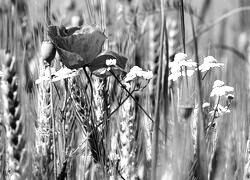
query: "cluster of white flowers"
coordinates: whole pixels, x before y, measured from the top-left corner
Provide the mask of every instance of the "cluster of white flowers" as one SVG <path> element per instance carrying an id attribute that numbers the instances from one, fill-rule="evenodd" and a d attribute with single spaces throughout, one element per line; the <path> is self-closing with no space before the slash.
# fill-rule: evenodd
<path id="1" fill-rule="evenodd" d="M 130 88 L 132 83 L 135 81 L 136 81 L 140 80 L 141 84 L 145 84 L 145 85 L 141 87 L 145 87 L 148 83 L 151 78 L 152 80 L 153 75 L 152 71 L 147 71 L 141 70 L 143 69 L 137 66 L 135 66 L 130 69 L 130 70 L 127 74 L 123 81 L 124 81 L 124 85 L 129 88 Z M 142 83 L 143 82 L 145 83 Z"/>
<path id="2" fill-rule="evenodd" d="M 222 117 L 224 114 L 229 113 L 230 113 L 230 111 L 229 107 L 233 98 L 234 98 L 233 91 L 234 93 L 234 88 L 230 86 L 226 86 L 224 82 L 220 80 L 216 80 L 214 83 L 212 88 L 213 88 L 210 94 L 210 97 L 213 98 L 215 99 L 213 100 L 217 100 L 217 102 L 209 113 L 212 116 L 214 116 L 214 118 Z M 223 97 L 227 99 L 227 104 L 224 106 L 220 104 L 220 98 L 224 98 Z M 210 103 L 205 102 L 202 107 L 204 108 L 202 109 L 208 108 L 210 107 Z"/>
<path id="3" fill-rule="evenodd" d="M 187 54 L 183 53 L 177 53 L 174 58 L 174 61 L 169 63 L 170 72 L 169 79 L 170 80 L 176 81 L 179 77 L 184 76 L 192 76 L 193 74 L 197 69 L 197 63 L 195 62 L 191 59 L 187 59 Z M 198 69 L 202 72 L 206 72 L 210 70 L 211 68 L 220 67 L 221 67 L 225 64 L 221 63 L 218 63 L 216 59 L 212 56 L 208 56 L 204 58 L 204 60 L 203 64 L 199 65 Z"/>
<path id="4" fill-rule="evenodd" d="M 55 68 L 51 68 L 51 72 L 52 82 L 54 82 L 64 79 L 76 76 L 78 75 L 78 71 L 80 70 L 70 69 L 66 67 L 65 67 L 63 68 L 62 68 L 57 71 L 55 71 Z M 44 76 L 41 77 L 34 82 L 37 84 L 39 84 L 43 82 L 44 81 L 49 81 L 50 79 L 49 69 L 48 68 L 46 69 L 45 70 Z"/>
<path id="5" fill-rule="evenodd" d="M 218 63 L 216 59 L 212 56 L 209 56 L 204 58 L 204 63 L 199 66 L 199 69 L 201 72 L 205 72 L 211 69 L 212 68 L 217 67 L 221 67 L 225 65 L 222 63 Z"/>
<path id="6" fill-rule="evenodd" d="M 187 75 L 188 76 L 192 76 L 195 71 L 197 64 L 190 59 L 187 60 L 187 54 L 181 53 L 179 53 L 175 55 L 174 61 L 169 63 L 170 72 L 169 79 L 170 80 L 176 81 L 179 77 Z"/>
<path id="7" fill-rule="evenodd" d="M 230 86 L 226 86 L 224 82 L 220 80 L 216 80 L 214 83 L 213 88 L 211 92 L 210 97 L 219 96 L 224 96 L 234 91 L 234 88 Z"/>
<path id="8" fill-rule="evenodd" d="M 150 80 L 153 76 L 153 75 L 152 71 L 143 71 L 142 68 L 138 67 L 139 66 L 135 66 L 131 68 L 129 72 L 126 76 L 124 80 L 125 82 L 129 82 L 137 78 L 143 78 L 147 80 Z"/>

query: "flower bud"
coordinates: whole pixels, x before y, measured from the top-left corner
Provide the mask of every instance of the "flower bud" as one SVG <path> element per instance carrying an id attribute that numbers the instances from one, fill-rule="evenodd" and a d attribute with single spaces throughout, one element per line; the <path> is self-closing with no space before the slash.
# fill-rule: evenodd
<path id="1" fill-rule="evenodd" d="M 43 41 L 41 47 L 41 55 L 42 59 L 49 63 L 50 65 L 51 63 L 51 62 L 54 58 L 56 53 L 56 49 L 52 42 L 48 41 Z"/>

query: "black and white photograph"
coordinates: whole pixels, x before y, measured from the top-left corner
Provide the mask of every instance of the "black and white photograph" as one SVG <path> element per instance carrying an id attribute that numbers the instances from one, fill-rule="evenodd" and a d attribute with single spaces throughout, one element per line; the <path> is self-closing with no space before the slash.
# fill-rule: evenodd
<path id="1" fill-rule="evenodd" d="M 250 94 L 250 30 L 250 0 L 0 0 L 0 180 L 250 180 Z"/>

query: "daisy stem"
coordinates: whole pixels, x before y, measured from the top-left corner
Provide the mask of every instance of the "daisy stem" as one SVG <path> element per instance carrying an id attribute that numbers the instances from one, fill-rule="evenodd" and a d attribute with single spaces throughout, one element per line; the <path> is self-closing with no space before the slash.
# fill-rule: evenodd
<path id="1" fill-rule="evenodd" d="M 123 99 L 125 100 L 122 100 L 122 102 L 109 114 L 108 118 L 109 118 L 119 109 L 130 96 L 128 95 L 129 96 L 125 96 L 127 97 Z M 134 91 L 134 90 L 130 93 L 132 94 Z"/>
<path id="2" fill-rule="evenodd" d="M 113 71 L 111 69 L 110 71 L 111 73 L 115 78 L 121 86 L 129 95 L 134 101 L 138 106 L 146 115 L 154 124 L 154 120 L 152 118 L 146 111 L 133 96 L 130 91 L 126 89 L 126 88 L 117 77 Z"/>
<path id="3" fill-rule="evenodd" d="M 216 114 L 220 100 L 220 96 L 219 95 L 218 100 L 214 111 L 210 125 L 207 129 L 207 135 L 210 130 L 214 122 Z"/>
<path id="4" fill-rule="evenodd" d="M 111 69 L 110 72 L 115 78 L 121 86 L 129 95 L 134 101 L 138 106 L 145 114 L 151 121 L 154 125 L 154 121 L 155 122 L 152 118 L 146 111 L 133 96 L 130 91 L 126 89 L 126 88 L 117 77 L 113 71 Z M 159 128 L 159 131 L 164 135 L 166 134 Z M 98 127 L 100 125 L 99 123 Z"/>
<path id="5" fill-rule="evenodd" d="M 208 73 L 209 71 L 210 70 L 206 71 L 206 72 L 202 78 L 203 81 L 204 79 Z"/>

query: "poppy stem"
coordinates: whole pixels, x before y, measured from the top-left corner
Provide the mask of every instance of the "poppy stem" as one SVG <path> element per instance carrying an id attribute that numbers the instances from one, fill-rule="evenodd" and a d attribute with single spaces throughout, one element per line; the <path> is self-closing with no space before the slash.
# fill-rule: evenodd
<path id="1" fill-rule="evenodd" d="M 93 94 L 93 88 L 90 77 L 87 72 L 86 69 L 86 67 L 83 67 L 84 72 L 87 78 L 89 85 L 90 83 L 91 95 L 91 104 L 92 106 Z"/>
<path id="2" fill-rule="evenodd" d="M 93 95 L 93 88 L 91 80 L 89 74 L 87 72 L 86 67 L 87 66 L 83 67 L 84 72 L 87 78 L 88 82 L 90 86 L 91 92 L 90 106 L 90 110 L 92 113 L 93 107 L 92 109 Z M 94 123 L 92 119 L 93 118 L 90 118 L 93 125 L 94 125 Z"/>
<path id="3" fill-rule="evenodd" d="M 49 68 L 49 72 L 50 84 L 50 108 L 51 112 L 52 128 L 53 144 L 53 152 L 54 168 L 54 179 L 56 179 L 57 175 L 57 171 L 56 156 L 56 140 L 55 129 L 56 127 L 54 114 L 53 99 L 53 86 L 51 72 L 51 68 L 50 66 L 46 67 Z"/>

